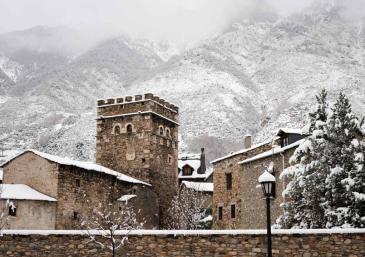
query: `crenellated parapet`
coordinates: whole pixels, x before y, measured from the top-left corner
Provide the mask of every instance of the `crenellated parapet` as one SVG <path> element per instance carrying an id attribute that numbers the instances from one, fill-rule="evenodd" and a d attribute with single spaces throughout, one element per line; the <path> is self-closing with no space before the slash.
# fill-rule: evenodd
<path id="1" fill-rule="evenodd" d="M 176 106 L 150 93 L 146 93 L 148 94 L 105 99 L 101 99 L 97 101 L 97 111 L 98 119 L 106 118 L 110 116 L 121 115 L 132 115 L 134 114 L 151 112 L 171 120 L 177 123 L 178 119 L 178 114 L 179 108 Z"/>

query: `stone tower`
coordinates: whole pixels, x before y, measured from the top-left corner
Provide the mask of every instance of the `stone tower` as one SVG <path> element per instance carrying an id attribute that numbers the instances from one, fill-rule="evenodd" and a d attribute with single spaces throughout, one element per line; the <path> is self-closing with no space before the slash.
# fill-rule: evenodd
<path id="1" fill-rule="evenodd" d="M 121 98 L 102 100 L 98 100 L 97 109 L 96 162 L 102 165 L 144 181 L 151 184 L 159 197 L 160 207 L 160 223 L 162 223 L 167 209 L 173 197 L 177 192 L 178 182 L 177 174 L 178 166 L 178 107 L 175 106 L 152 94 L 129 96 Z"/>

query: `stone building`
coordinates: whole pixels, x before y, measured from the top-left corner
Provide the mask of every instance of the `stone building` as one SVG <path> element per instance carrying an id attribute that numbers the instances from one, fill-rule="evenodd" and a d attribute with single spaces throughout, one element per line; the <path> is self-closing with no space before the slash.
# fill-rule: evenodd
<path id="1" fill-rule="evenodd" d="M 97 115 L 96 156 L 96 162 L 102 165 L 115 170 L 122 170 L 128 175 L 150 183 L 158 196 L 160 204 L 160 209 L 161 221 L 173 197 L 177 193 L 178 185 L 177 171 L 178 167 L 177 163 L 178 141 L 178 107 L 175 106 L 152 94 L 129 96 L 121 98 L 102 100 L 98 100 Z"/>
<path id="2" fill-rule="evenodd" d="M 205 153 L 204 148 L 201 148 L 201 154 L 184 154 L 179 156 L 178 165 L 178 172 L 179 186 L 183 181 L 202 182 L 213 182 L 213 168 L 207 168 L 206 164 Z"/>
<path id="3" fill-rule="evenodd" d="M 282 198 L 282 193 L 285 187 L 285 181 L 279 180 L 280 172 L 289 165 L 289 160 L 296 148 L 305 137 L 300 130 L 294 129 L 280 129 L 274 138 L 257 145 L 252 145 L 252 140 L 251 136 L 245 136 L 244 141 L 245 148 L 213 161 L 212 162 L 214 170 L 213 177 L 214 184 L 213 205 L 213 228 L 218 229 L 251 229 L 264 228 L 266 225 L 266 211 L 263 199 L 262 191 L 258 183 L 258 178 L 266 168 L 271 167 L 273 174 L 276 178 L 275 199 L 272 204 L 272 219 L 276 220 L 282 212 L 280 205 L 285 199 Z"/>
<path id="4" fill-rule="evenodd" d="M 80 229 L 80 217 L 86 218 L 92 215 L 93 208 L 101 203 L 105 206 L 122 207 L 124 198 L 131 195 L 136 196 L 127 204 L 133 204 L 133 208 L 138 212 L 138 219 L 146 221 L 145 228 L 153 228 L 158 227 L 159 220 L 158 213 L 158 199 L 150 184 L 94 163 L 75 161 L 66 158 L 62 158 L 52 155 L 33 150 L 26 150 L 2 165 L 4 174 L 1 197 L 2 207 L 7 199 L 11 200 L 14 204 L 16 211 L 8 209 L 11 216 L 10 229 Z"/>

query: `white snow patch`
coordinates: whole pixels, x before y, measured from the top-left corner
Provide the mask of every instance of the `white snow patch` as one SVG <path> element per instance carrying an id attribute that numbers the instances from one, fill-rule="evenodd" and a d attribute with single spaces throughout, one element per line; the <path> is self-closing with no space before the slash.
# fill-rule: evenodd
<path id="1" fill-rule="evenodd" d="M 203 192 L 213 192 L 214 185 L 212 184 L 214 183 L 202 182 L 196 182 L 186 181 L 182 181 L 182 184 L 187 188 L 192 189 L 196 191 Z"/>
<path id="2" fill-rule="evenodd" d="M 39 192 L 28 186 L 23 184 L 5 184 L 1 185 L 1 190 L 0 197 L 1 199 L 22 200 L 30 200 L 49 201 L 57 201 L 57 200 L 44 194 Z"/>

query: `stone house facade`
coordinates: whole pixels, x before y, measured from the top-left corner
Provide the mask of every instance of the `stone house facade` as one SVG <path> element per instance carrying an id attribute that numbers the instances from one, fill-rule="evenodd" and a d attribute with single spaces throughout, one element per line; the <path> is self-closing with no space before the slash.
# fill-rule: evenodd
<path id="1" fill-rule="evenodd" d="M 2 165 L 4 172 L 4 188 L 17 186 L 22 189 L 12 193 L 2 192 L 1 197 L 3 202 L 8 199 L 15 203 L 16 214 L 11 217 L 10 229 L 80 229 L 81 218 L 86 218 L 92 215 L 92 210 L 101 203 L 105 206 L 121 207 L 122 202 L 118 201 L 123 195 L 132 194 L 136 196 L 129 204 L 133 204 L 133 208 L 138 212 L 138 219 L 146 221 L 145 228 L 158 228 L 158 198 L 151 188 L 150 184 L 141 181 L 102 166 L 87 162 L 76 161 L 51 155 L 33 150 L 27 150 Z M 33 192 L 23 190 L 25 187 Z"/>
<path id="2" fill-rule="evenodd" d="M 300 130 L 280 129 L 274 138 L 257 145 L 251 145 L 251 136 L 245 137 L 245 149 L 230 154 L 221 158 L 212 161 L 214 170 L 213 177 L 214 184 L 213 203 L 213 229 L 251 229 L 264 228 L 266 225 L 266 214 L 262 190 L 258 183 L 258 178 L 269 165 L 273 167 L 274 176 L 276 177 L 276 196 L 272 204 L 272 219 L 275 220 L 280 216 L 281 212 L 280 204 L 286 199 L 282 199 L 282 193 L 285 188 L 285 181 L 280 180 L 279 177 L 283 169 L 289 165 L 289 159 L 292 155 L 295 149 L 304 137 Z"/>
<path id="3" fill-rule="evenodd" d="M 147 94 L 143 95 L 129 96 L 121 98 L 102 100 L 98 100 L 97 113 L 96 162 L 106 167 L 116 170 L 122 170 L 128 175 L 147 182 L 151 184 L 153 189 L 157 194 L 159 199 L 160 207 L 159 213 L 160 217 L 160 224 L 163 224 L 164 215 L 169 206 L 172 199 L 178 190 L 177 166 L 178 138 L 178 107 L 152 94 Z"/>

